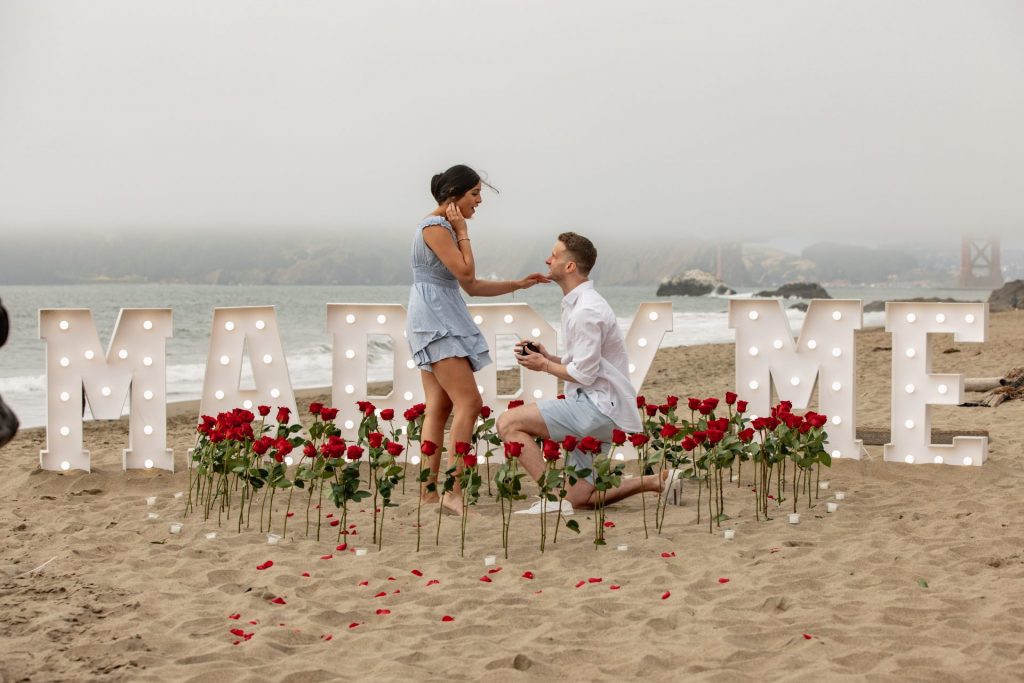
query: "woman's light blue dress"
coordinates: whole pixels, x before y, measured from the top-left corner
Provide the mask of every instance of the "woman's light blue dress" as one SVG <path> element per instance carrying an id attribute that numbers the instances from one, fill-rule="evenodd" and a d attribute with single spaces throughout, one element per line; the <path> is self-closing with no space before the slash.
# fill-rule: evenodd
<path id="1" fill-rule="evenodd" d="M 423 229 L 430 226 L 441 226 L 447 229 L 453 241 L 457 240 L 454 229 L 444 217 L 430 216 L 418 226 L 412 249 L 413 284 L 410 295 L 406 332 L 413 360 L 421 370 L 432 371 L 431 365 L 440 360 L 452 357 L 466 357 L 475 372 L 492 362 L 486 340 L 473 320 L 461 295 L 457 279 L 426 244 L 423 238 Z"/>

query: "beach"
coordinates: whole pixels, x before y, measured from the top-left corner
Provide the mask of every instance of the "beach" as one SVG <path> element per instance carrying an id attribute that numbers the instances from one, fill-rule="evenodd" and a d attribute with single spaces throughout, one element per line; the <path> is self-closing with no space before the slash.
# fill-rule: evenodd
<path id="1" fill-rule="evenodd" d="M 609 507 L 608 546 L 594 550 L 591 512 L 577 511 L 581 535 L 562 529 L 556 544 L 539 553 L 539 517 L 517 515 L 511 525 L 509 559 L 502 557 L 499 506 L 485 494 L 469 522 L 465 558 L 459 557 L 459 521 L 442 518 L 440 546 L 434 546 L 435 506 L 425 507 L 424 549 L 416 553 L 416 497 L 411 483 L 388 514 L 382 551 L 371 546 L 371 506 L 349 512 L 357 533 L 344 537 L 350 548 L 337 551 L 337 531 L 325 518 L 320 541 L 306 535 L 302 504 L 279 545 L 267 545 L 266 534 L 184 512 L 189 482 L 185 453 L 195 440 L 196 403 L 174 404 L 168 414 L 168 446 L 175 451 L 177 472 L 121 471 L 121 450 L 128 444 L 127 421 L 85 423 L 84 442 L 92 457 L 92 472 L 55 473 L 37 469 L 44 429 L 25 429 L 0 454 L 7 467 L 0 489 L 0 591 L 2 598 L 0 681 L 103 680 L 152 681 L 325 681 L 359 676 L 367 680 L 547 680 L 560 675 L 582 680 L 1020 680 L 1024 615 L 1024 402 L 1008 401 L 997 408 L 933 407 L 933 428 L 989 430 L 989 456 L 981 468 L 883 463 L 881 446 L 868 446 L 864 460 L 840 460 L 820 476 L 831 484 L 793 526 L 781 508 L 771 521 L 756 521 L 748 468 L 739 487 L 727 489 L 726 511 L 735 541 L 696 523 L 696 486 L 686 484 L 683 507 L 669 507 L 663 532 L 645 539 L 640 497 Z M 667 396 L 720 396 L 735 387 L 732 343 L 661 348 L 641 392 L 657 402 Z M 1024 363 L 1024 311 L 992 314 L 985 344 L 955 343 L 949 335 L 931 338 L 933 370 L 990 378 Z M 891 337 L 880 327 L 857 331 L 857 419 L 860 427 L 889 427 Z M 332 404 L 329 390 L 299 391 L 300 409 L 314 399 Z M 833 515 L 824 511 L 837 489 L 847 494 Z M 172 521 L 185 524 L 180 534 L 168 533 Z M 495 567 L 484 567 L 485 555 L 498 555 Z M 370 548 L 364 557 L 348 551 L 356 546 Z M 345 404 L 341 415 L 355 415 L 355 405 Z"/>

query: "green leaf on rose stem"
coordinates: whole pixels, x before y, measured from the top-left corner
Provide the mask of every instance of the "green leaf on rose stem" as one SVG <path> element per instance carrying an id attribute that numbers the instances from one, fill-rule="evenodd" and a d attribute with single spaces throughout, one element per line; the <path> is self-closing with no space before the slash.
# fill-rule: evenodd
<path id="1" fill-rule="evenodd" d="M 929 587 L 927 581 L 923 578 L 917 578 L 917 583 L 920 588 L 927 588 Z"/>
<path id="2" fill-rule="evenodd" d="M 721 514 L 716 516 L 714 521 L 718 522 L 725 521 L 726 521 L 732 518 L 728 515 L 724 513 Z"/>
<path id="3" fill-rule="evenodd" d="M 577 520 L 567 520 L 565 524 L 566 528 L 571 530 L 578 534 L 580 533 L 580 529 L 579 524 Z"/>

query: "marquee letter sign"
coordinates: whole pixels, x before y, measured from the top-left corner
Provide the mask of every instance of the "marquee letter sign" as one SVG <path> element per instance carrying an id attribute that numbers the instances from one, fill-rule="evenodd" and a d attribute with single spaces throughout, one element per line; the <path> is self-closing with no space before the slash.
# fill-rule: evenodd
<path id="1" fill-rule="evenodd" d="M 958 342 L 983 342 L 986 336 L 988 305 L 984 303 L 902 303 L 888 302 L 886 306 L 886 330 L 892 334 L 892 376 L 891 443 L 884 445 L 884 460 L 913 464 L 925 463 L 981 466 L 987 454 L 988 437 L 954 437 L 952 445 L 931 445 L 930 405 L 957 405 L 963 401 L 963 374 L 931 374 L 928 334 L 951 333 Z"/>
<path id="2" fill-rule="evenodd" d="M 862 442 L 856 438 L 855 401 L 855 354 L 854 331 L 862 328 L 862 300 L 811 300 L 797 343 L 793 339 L 781 301 L 774 299 L 732 299 L 729 303 L 729 326 L 736 330 L 735 363 L 737 394 L 748 401 L 750 414 L 767 415 L 770 409 L 772 381 L 780 400 L 790 400 L 795 408 L 807 408 L 816 379 L 819 379 L 819 411 L 829 416 L 828 445 L 833 458 L 861 458 Z"/>
<path id="3" fill-rule="evenodd" d="M 120 419 L 126 398 L 130 393 L 129 446 L 123 452 L 123 468 L 159 468 L 173 471 L 173 452 L 166 448 L 166 395 L 165 340 L 172 336 L 172 313 L 170 309 L 121 309 L 108 349 L 104 354 L 90 311 L 86 309 L 41 309 L 39 313 L 40 337 L 46 341 L 47 395 L 47 449 L 40 451 L 40 467 L 49 470 L 90 469 L 89 451 L 83 449 L 82 429 L 83 391 L 95 419 Z"/>
<path id="4" fill-rule="evenodd" d="M 297 408 L 273 306 L 254 306 L 250 307 L 215 308 L 200 409 L 201 415 L 213 415 L 239 407 L 255 411 L 254 406 L 264 405 L 289 407 L 293 423 L 298 419 Z M 244 354 L 249 356 L 255 387 L 243 389 L 240 385 Z M 267 419 L 272 421 L 276 414 L 275 409 Z"/>

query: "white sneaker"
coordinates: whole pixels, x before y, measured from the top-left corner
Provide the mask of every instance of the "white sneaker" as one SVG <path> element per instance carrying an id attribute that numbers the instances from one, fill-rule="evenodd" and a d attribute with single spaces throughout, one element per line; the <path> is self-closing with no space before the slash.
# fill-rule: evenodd
<path id="1" fill-rule="evenodd" d="M 530 507 L 531 508 L 514 512 L 513 514 L 522 515 L 538 515 L 542 513 L 542 507 L 546 503 L 545 513 L 557 513 L 559 509 L 559 504 L 557 501 L 543 500 L 539 500 Z M 568 516 L 575 514 L 573 508 L 569 501 L 563 500 L 561 504 L 561 515 Z"/>
<path id="2" fill-rule="evenodd" d="M 674 505 L 679 506 L 683 505 L 682 498 L 682 487 L 684 475 L 682 471 L 677 469 L 670 469 L 668 476 L 664 483 L 664 487 L 662 491 L 663 501 L 665 505 Z"/>

